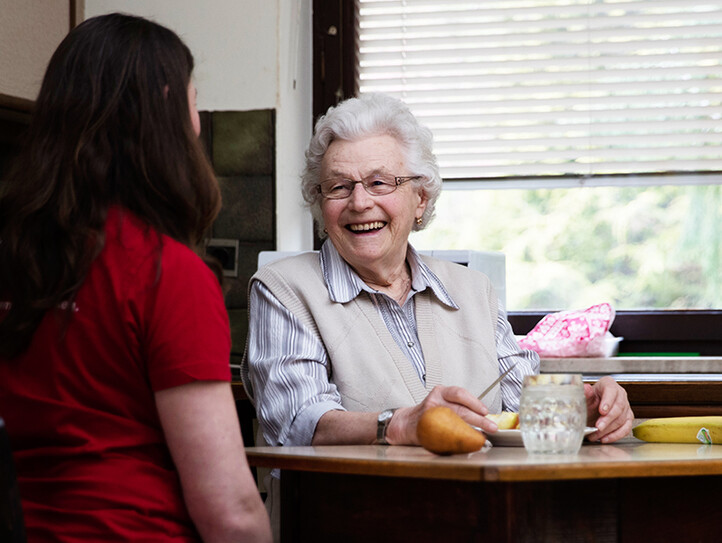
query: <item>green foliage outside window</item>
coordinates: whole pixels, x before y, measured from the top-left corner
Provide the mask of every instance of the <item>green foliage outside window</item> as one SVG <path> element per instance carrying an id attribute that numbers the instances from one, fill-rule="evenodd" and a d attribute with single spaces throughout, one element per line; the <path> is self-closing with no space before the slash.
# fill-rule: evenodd
<path id="1" fill-rule="evenodd" d="M 592 187 L 561 189 L 445 190 L 438 202 L 436 218 L 427 229 L 412 236 L 411 241 L 417 249 L 467 249 L 502 251 L 506 256 L 507 303 L 509 310 L 550 310 L 573 309 L 607 301 L 617 309 L 722 309 L 722 185 L 670 185 L 646 187 Z"/>

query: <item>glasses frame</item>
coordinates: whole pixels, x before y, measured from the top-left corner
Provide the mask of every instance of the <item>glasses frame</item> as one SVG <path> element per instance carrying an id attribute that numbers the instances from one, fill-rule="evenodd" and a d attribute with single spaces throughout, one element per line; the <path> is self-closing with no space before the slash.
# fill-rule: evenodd
<path id="1" fill-rule="evenodd" d="M 323 198 L 331 200 L 342 200 L 348 198 L 353 194 L 356 184 L 361 184 L 365 191 L 372 196 L 385 196 L 394 192 L 401 185 L 409 181 L 417 180 L 422 178 L 422 176 L 417 175 L 415 176 L 394 176 L 395 185 L 393 187 L 389 192 L 382 194 L 375 194 L 369 191 L 369 186 L 365 183 L 366 179 L 362 180 L 356 180 L 345 177 L 343 179 L 351 183 L 351 188 L 349 193 L 347 196 L 339 197 L 330 196 L 323 193 L 321 182 L 317 187 L 317 191 Z"/>

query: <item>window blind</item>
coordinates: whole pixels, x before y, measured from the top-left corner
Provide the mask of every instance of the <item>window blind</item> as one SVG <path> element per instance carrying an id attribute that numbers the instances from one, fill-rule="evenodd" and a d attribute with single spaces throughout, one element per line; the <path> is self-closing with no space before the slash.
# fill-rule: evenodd
<path id="1" fill-rule="evenodd" d="M 384 92 L 401 98 L 434 134 L 436 152 L 444 179 L 572 178 L 581 179 L 598 176 L 681 176 L 722 171 L 722 1 L 662 0 L 359 0 L 359 54 L 360 93 Z"/>

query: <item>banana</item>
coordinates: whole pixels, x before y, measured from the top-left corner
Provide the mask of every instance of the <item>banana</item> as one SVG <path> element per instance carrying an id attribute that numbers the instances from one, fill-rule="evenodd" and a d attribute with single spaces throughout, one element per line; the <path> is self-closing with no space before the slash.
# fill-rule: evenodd
<path id="1" fill-rule="evenodd" d="M 633 435 L 638 439 L 649 442 L 674 443 L 691 443 L 722 444 L 722 416 L 690 416 L 686 417 L 675 417 L 650 419 L 639 424 L 633 430 Z"/>

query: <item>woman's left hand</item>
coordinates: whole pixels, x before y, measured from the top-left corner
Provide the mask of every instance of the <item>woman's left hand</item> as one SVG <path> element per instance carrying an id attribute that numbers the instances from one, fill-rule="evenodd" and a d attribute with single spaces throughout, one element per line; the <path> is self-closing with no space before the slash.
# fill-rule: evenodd
<path id="1" fill-rule="evenodd" d="M 467 390 L 459 386 L 439 386 L 434 387 L 428 395 L 416 406 L 399 408 L 394 415 L 388 427 L 387 439 L 390 444 L 419 445 L 417 430 L 418 423 L 423 413 L 434 407 L 442 406 L 450 408 L 469 424 L 480 428 L 486 432 L 494 432 L 498 429 L 496 424 L 485 416 L 489 408 Z"/>
<path id="2" fill-rule="evenodd" d="M 600 379 L 594 385 L 584 384 L 587 403 L 588 424 L 596 427 L 597 431 L 589 436 L 590 441 L 600 441 L 604 443 L 614 442 L 626 436 L 631 432 L 634 416 L 627 397 L 626 390 L 610 377 L 606 376 Z"/>

